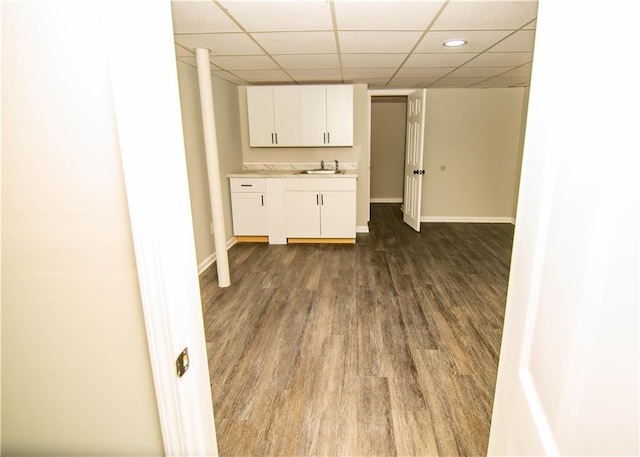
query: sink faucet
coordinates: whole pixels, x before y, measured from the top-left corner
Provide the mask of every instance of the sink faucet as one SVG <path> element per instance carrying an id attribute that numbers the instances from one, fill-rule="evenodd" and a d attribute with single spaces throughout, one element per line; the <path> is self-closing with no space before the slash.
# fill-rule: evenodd
<path id="1" fill-rule="evenodd" d="M 321 169 L 325 169 L 325 165 L 323 160 L 321 160 Z"/>
<path id="2" fill-rule="evenodd" d="M 335 169 L 337 172 L 339 168 L 339 164 L 337 158 L 335 161 Z"/>

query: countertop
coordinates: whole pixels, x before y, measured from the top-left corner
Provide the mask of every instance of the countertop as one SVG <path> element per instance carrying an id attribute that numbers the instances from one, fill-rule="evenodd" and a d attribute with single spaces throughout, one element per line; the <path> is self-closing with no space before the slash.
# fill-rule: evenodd
<path id="1" fill-rule="evenodd" d="M 313 174 L 309 175 L 305 174 L 299 174 L 300 170 L 242 170 L 237 172 L 227 174 L 227 178 L 249 178 L 253 177 L 258 178 L 292 178 L 292 177 L 309 179 L 322 178 L 332 178 L 336 179 L 345 178 L 357 178 L 357 172 L 354 170 L 345 170 L 340 174 Z"/>

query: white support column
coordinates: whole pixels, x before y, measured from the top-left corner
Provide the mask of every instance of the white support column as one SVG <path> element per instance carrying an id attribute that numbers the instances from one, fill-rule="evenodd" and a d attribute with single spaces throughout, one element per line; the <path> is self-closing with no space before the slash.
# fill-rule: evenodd
<path id="1" fill-rule="evenodd" d="M 218 283 L 219 287 L 228 287 L 230 283 L 230 278 L 226 239 L 220 175 L 219 160 L 213 103 L 211 72 L 208 49 L 197 48 L 196 52 L 200 97 L 208 178 L 210 198 L 212 213 Z"/>

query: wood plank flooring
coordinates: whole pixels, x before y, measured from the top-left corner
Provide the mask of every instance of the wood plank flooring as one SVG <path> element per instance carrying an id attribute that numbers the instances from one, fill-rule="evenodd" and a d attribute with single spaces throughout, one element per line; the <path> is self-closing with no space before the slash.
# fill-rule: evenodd
<path id="1" fill-rule="evenodd" d="M 425 456 L 486 455 L 503 319 L 513 231 L 510 224 L 483 224 L 423 223 L 421 234 L 402 224 L 399 204 L 372 204 L 370 234 L 359 235 L 355 245 L 296 245 L 238 244 L 229 251 L 232 285 L 224 290 L 217 287 L 215 267 L 202 274 L 201 285 L 219 451 L 221 456 Z"/>

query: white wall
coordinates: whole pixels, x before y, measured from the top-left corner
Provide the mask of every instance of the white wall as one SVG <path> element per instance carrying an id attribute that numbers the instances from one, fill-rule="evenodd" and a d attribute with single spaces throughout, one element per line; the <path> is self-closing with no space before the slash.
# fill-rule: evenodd
<path id="1" fill-rule="evenodd" d="M 48 454 L 163 455 L 163 447 L 146 339 L 113 108 L 101 19 L 94 5 L 83 3 L 24 2 L 2 4 L 2 405 L 2 451 L 3 455 Z"/>
<path id="2" fill-rule="evenodd" d="M 209 265 L 215 253 L 215 249 L 211 227 L 212 219 L 204 143 L 197 72 L 196 68 L 178 61 L 178 78 L 180 90 L 180 99 L 191 203 L 197 260 L 201 268 Z M 229 185 L 226 174 L 242 169 L 242 148 L 239 117 L 238 88 L 232 84 L 212 76 L 213 93 L 219 156 L 220 172 L 222 185 L 225 226 L 227 241 L 233 239 L 233 234 Z"/>
<path id="3" fill-rule="evenodd" d="M 506 89 L 427 89 L 425 152 L 424 157 L 424 168 L 426 172 L 423 182 L 422 209 L 422 218 L 513 218 L 518 177 L 520 170 L 523 106 L 526 99 L 525 89 L 521 88 Z"/>
<path id="4" fill-rule="evenodd" d="M 635 27 L 640 7 L 632 2 L 612 1 L 604 8 L 599 3 L 540 1 L 539 6 L 528 119 L 506 313 L 489 446 L 489 455 L 638 455 L 640 422 L 639 272 L 639 200 L 637 118 L 634 111 L 640 102 L 638 85 L 622 84 L 616 76 L 637 73 L 636 63 L 627 58 L 635 52 Z M 567 24 L 571 24 L 571 40 L 581 44 L 569 52 L 557 43 L 567 38 Z M 602 37 L 616 36 L 615 47 Z M 598 62 L 583 73 L 586 62 Z M 580 21 L 576 21 L 576 6 L 580 9 Z"/>

